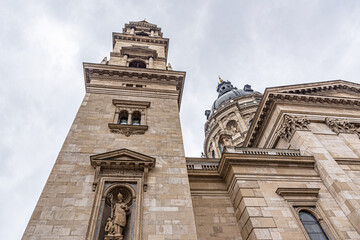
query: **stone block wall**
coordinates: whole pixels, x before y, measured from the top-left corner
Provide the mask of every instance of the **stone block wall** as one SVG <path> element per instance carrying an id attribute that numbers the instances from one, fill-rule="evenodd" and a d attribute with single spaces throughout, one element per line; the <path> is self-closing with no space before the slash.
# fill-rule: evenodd
<path id="1" fill-rule="evenodd" d="M 156 158 L 156 167 L 148 172 L 148 189 L 143 196 L 143 240 L 182 239 L 196 239 L 196 234 L 193 211 L 188 180 L 178 111 L 177 94 L 163 96 L 158 98 L 147 93 L 145 98 L 140 95 L 136 97 L 96 93 L 87 93 L 76 116 L 72 126 L 58 157 L 25 232 L 22 239 L 85 239 L 95 194 L 92 190 L 92 185 L 94 178 L 94 170 L 90 164 L 90 156 L 92 155 L 125 148 Z M 144 135 L 132 135 L 128 137 L 124 135 L 110 132 L 107 124 L 113 122 L 115 107 L 112 103 L 113 99 L 140 101 L 149 101 L 151 105 L 147 111 L 147 124 L 149 128 Z"/>

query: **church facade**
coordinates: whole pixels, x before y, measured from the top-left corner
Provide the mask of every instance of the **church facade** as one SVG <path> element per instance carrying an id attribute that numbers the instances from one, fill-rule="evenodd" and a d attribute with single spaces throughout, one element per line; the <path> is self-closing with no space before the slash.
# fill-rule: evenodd
<path id="1" fill-rule="evenodd" d="M 109 60 L 105 58 L 100 64 L 83 63 L 86 94 L 56 161 L 22 238 L 25 239 L 157 240 L 174 239 L 238 239 L 360 239 L 360 85 L 342 80 L 269 88 L 262 94 L 245 85 L 243 89 L 238 89 L 229 82 L 221 79 L 217 89 L 219 95 L 210 110 L 206 110 L 204 153 L 201 158 L 185 158 L 179 115 L 185 72 L 173 70 L 167 59 L 169 39 L 164 38 L 160 27 L 145 21 L 126 23 L 122 33 L 113 33 L 113 48 Z"/>

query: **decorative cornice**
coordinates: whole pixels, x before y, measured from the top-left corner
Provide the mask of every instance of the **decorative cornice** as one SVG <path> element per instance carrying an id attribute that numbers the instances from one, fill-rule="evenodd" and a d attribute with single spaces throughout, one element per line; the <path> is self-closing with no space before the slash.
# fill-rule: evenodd
<path id="1" fill-rule="evenodd" d="M 315 164 L 315 159 L 311 156 L 295 156 L 271 154 L 260 154 L 248 153 L 242 152 L 244 153 L 223 153 L 220 162 L 218 171 L 223 178 L 228 174 L 231 166 L 238 165 L 252 166 L 267 167 L 278 167 L 301 168 L 314 168 Z M 263 149 L 265 152 L 270 149 Z M 261 150 L 260 148 L 255 150 Z"/>
<path id="2" fill-rule="evenodd" d="M 84 77 L 86 89 L 93 87 L 104 88 L 115 88 L 119 86 L 92 84 L 90 79 L 113 81 L 129 81 L 143 83 L 151 83 L 175 86 L 178 93 L 178 103 L 180 108 L 181 101 L 185 78 L 186 73 L 179 71 L 172 71 L 156 69 L 133 68 L 129 67 L 113 65 L 96 64 L 88 63 L 83 63 L 84 73 Z M 153 89 L 147 88 L 146 91 L 158 91 L 161 89 Z M 164 92 L 169 91 L 164 89 Z M 135 89 L 138 90 L 143 90 L 141 89 Z"/>
<path id="3" fill-rule="evenodd" d="M 118 133 L 123 134 L 128 137 L 131 135 L 143 134 L 147 131 L 148 127 L 147 125 L 130 125 L 109 123 L 108 126 L 113 133 Z"/>
<path id="4" fill-rule="evenodd" d="M 331 106 L 332 105 L 338 105 L 342 107 L 354 108 L 355 107 L 360 107 L 360 98 L 355 98 L 318 95 L 311 95 L 320 91 L 325 92 L 325 91 L 342 89 L 348 91 L 358 94 L 360 91 L 360 85 L 342 80 L 334 80 L 336 81 L 321 82 L 317 83 L 271 88 L 266 89 L 264 96 L 255 115 L 253 123 L 249 130 L 249 132 L 243 144 L 248 147 L 252 147 L 256 143 L 257 135 L 264 130 L 263 125 L 268 116 L 268 112 L 272 109 L 275 103 L 282 102 L 294 102 L 297 104 L 318 104 Z"/>
<path id="5" fill-rule="evenodd" d="M 285 114 L 284 117 L 283 123 L 282 123 L 277 131 L 277 135 L 281 138 L 283 138 L 287 140 L 285 141 L 290 141 L 294 133 L 299 130 L 303 131 L 305 130 L 309 130 L 308 125 L 309 127 L 310 122 L 309 121 L 306 117 L 296 117 Z"/>
<path id="6" fill-rule="evenodd" d="M 186 163 L 188 171 L 189 170 L 193 170 L 212 171 L 217 171 L 219 163 L 219 159 L 207 158 L 186 158 Z"/>
<path id="7" fill-rule="evenodd" d="M 331 130 L 337 134 L 342 133 L 346 133 L 357 134 L 360 138 L 360 127 L 356 127 L 355 125 L 351 123 L 346 119 L 337 119 L 325 118 L 325 122 Z"/>
<path id="8" fill-rule="evenodd" d="M 121 33 L 112 32 L 112 36 L 113 48 L 115 45 L 116 41 L 120 40 L 124 41 L 137 42 L 152 43 L 154 44 L 165 45 L 165 56 L 167 59 L 168 52 L 168 48 L 169 40 L 170 39 L 161 37 L 162 35 L 162 33 L 161 32 L 160 37 L 152 37 L 146 36 L 132 35 Z"/>

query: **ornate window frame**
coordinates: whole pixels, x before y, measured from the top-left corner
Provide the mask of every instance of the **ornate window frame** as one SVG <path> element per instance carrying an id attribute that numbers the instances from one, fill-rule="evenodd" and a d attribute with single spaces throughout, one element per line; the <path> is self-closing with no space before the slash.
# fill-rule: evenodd
<path id="1" fill-rule="evenodd" d="M 150 106 L 150 102 L 140 101 L 121 100 L 113 99 L 112 102 L 116 107 L 114 117 L 112 123 L 108 123 L 108 126 L 111 132 L 123 134 L 128 137 L 128 136 L 136 134 L 144 134 L 148 130 L 147 119 L 147 110 Z M 119 118 L 120 112 L 128 111 L 128 124 L 120 124 L 120 120 Z M 141 115 L 140 121 L 140 125 L 134 125 L 132 122 L 132 114 L 138 111 Z"/>
<path id="2" fill-rule="evenodd" d="M 318 203 L 318 195 L 321 188 L 277 188 L 276 193 L 283 197 L 288 203 L 294 216 L 298 223 L 298 225 L 303 232 L 306 239 L 311 240 L 299 216 L 299 211 L 306 211 L 310 213 L 315 217 L 322 228 L 326 236 L 330 240 L 340 239 L 334 228 L 331 225 L 329 221 L 326 217 L 321 207 Z"/>

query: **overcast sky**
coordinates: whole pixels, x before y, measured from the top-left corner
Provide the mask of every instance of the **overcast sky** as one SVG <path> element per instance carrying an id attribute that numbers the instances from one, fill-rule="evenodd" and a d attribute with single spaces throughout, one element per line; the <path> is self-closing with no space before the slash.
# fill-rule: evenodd
<path id="1" fill-rule="evenodd" d="M 85 93 L 83 75 L 82 62 L 99 63 L 112 50 L 111 32 L 121 32 L 125 23 L 144 19 L 161 27 L 165 37 L 170 38 L 169 61 L 175 70 L 187 71 L 181 111 L 181 120 L 186 156 L 200 157 L 204 137 L 203 128 L 205 120 L 204 111 L 210 108 L 217 96 L 216 89 L 219 74 L 239 88 L 248 83 L 257 91 L 263 92 L 266 87 L 324 80 L 343 79 L 359 83 L 360 71 L 360 0 L 297 0 L 277 1 L 261 0 L 207 1 L 203 0 L 181 1 L 164 0 L 160 1 L 119 1 L 89 1 L 2 0 L 0 10 L 0 112 L 1 135 L 0 140 L 0 239 L 20 239 Z"/>

